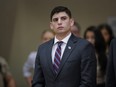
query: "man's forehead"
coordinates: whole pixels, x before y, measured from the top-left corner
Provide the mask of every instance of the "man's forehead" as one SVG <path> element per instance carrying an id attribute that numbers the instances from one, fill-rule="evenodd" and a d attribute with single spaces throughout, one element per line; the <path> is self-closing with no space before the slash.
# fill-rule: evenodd
<path id="1" fill-rule="evenodd" d="M 60 13 L 55 13 L 52 18 L 52 19 L 62 17 L 69 17 L 66 12 L 58 12 Z"/>

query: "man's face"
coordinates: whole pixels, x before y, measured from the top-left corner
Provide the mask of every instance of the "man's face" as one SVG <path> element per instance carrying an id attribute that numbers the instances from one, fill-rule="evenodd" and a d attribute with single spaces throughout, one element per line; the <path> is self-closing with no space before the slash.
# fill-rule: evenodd
<path id="1" fill-rule="evenodd" d="M 74 25 L 71 27 L 71 31 L 75 36 L 80 37 L 80 32 L 78 28 Z"/>
<path id="2" fill-rule="evenodd" d="M 47 32 L 43 34 L 42 39 L 42 41 L 43 43 L 48 41 L 52 39 L 53 37 L 54 39 L 54 34 L 51 32 L 47 31 Z"/>
<path id="3" fill-rule="evenodd" d="M 66 33 L 70 32 L 71 26 L 72 26 L 74 22 L 73 19 L 69 18 L 69 16 L 64 12 L 60 12 L 55 14 L 54 14 L 52 18 L 52 20 L 50 24 L 51 29 L 53 29 L 53 31 L 57 34 L 68 34 Z"/>

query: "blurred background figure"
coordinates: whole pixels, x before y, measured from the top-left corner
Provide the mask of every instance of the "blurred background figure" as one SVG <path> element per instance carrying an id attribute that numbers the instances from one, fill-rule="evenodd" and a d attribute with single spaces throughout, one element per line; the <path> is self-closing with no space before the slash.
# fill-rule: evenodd
<path id="1" fill-rule="evenodd" d="M 14 80 L 12 76 L 10 70 L 9 72 L 9 67 L 5 59 L 1 57 L 0 58 L 0 87 L 16 87 L 16 85 Z"/>
<path id="2" fill-rule="evenodd" d="M 108 57 L 108 51 L 110 44 L 111 41 L 114 37 L 114 35 L 111 27 L 107 24 L 100 24 L 98 27 L 98 29 L 102 34 L 104 38 L 106 46 L 106 53 Z"/>
<path id="3" fill-rule="evenodd" d="M 73 27 L 72 25 L 71 31 L 75 36 L 80 37 L 81 35 L 81 28 L 79 24 L 79 22 L 78 24 L 75 20 Z"/>
<path id="4" fill-rule="evenodd" d="M 23 68 L 23 74 L 26 79 L 26 80 L 30 87 L 31 87 L 32 75 L 35 65 L 35 62 L 37 51 L 34 51 L 30 53 L 27 60 L 24 65 Z M 55 34 L 52 30 L 48 29 L 49 30 L 44 30 L 42 33 L 41 38 L 41 42 L 44 43 L 52 39 L 53 38 Z"/>
<path id="5" fill-rule="evenodd" d="M 84 33 L 84 38 L 90 42 L 94 45 L 95 45 L 95 31 L 96 27 L 95 26 L 91 26 L 87 28 Z"/>
<path id="6" fill-rule="evenodd" d="M 97 87 L 105 87 L 105 76 L 106 72 L 107 58 L 105 50 L 106 51 L 105 41 L 101 33 L 101 32 L 98 31 L 95 26 L 91 26 L 89 27 L 88 27 L 84 33 L 84 38 L 94 45 L 96 54 L 97 62 L 97 78 L 96 76 L 97 83 Z"/>

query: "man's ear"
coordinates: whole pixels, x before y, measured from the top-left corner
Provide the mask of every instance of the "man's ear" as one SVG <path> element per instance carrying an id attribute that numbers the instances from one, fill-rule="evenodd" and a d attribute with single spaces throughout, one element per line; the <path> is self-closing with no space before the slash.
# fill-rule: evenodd
<path id="1" fill-rule="evenodd" d="M 75 25 L 74 24 L 74 20 L 75 19 L 71 18 L 71 26 Z"/>
<path id="2" fill-rule="evenodd" d="M 53 26 L 51 21 L 50 23 L 50 27 L 53 31 Z"/>

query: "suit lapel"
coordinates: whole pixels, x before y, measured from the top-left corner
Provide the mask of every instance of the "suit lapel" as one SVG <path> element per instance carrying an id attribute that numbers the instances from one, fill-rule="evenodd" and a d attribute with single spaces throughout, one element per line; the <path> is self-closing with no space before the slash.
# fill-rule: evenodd
<path id="1" fill-rule="evenodd" d="M 75 43 L 77 42 L 77 38 L 73 35 L 72 34 L 68 42 L 64 52 L 62 58 L 59 70 L 57 75 L 55 76 L 57 77 L 62 69 L 66 61 L 69 57 L 69 56 L 75 47 Z"/>
<path id="2" fill-rule="evenodd" d="M 48 46 L 46 51 L 46 55 L 48 63 L 48 67 L 50 68 L 52 74 L 55 75 L 53 68 L 52 59 L 52 55 L 51 57 L 53 44 L 53 38 L 52 41 L 51 40 Z"/>

